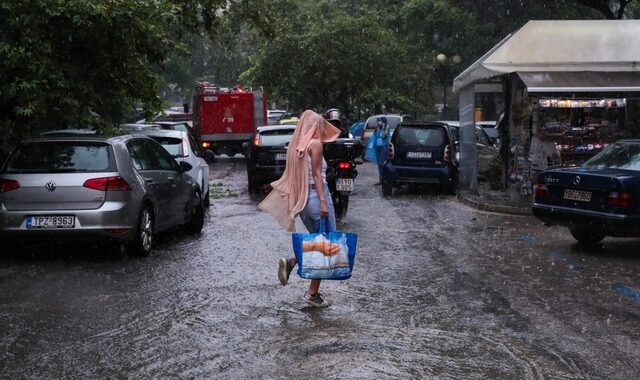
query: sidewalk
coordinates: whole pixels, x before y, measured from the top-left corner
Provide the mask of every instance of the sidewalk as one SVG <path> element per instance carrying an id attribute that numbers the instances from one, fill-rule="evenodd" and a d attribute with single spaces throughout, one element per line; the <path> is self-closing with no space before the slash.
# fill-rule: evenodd
<path id="1" fill-rule="evenodd" d="M 478 209 L 487 211 L 510 214 L 521 215 L 531 215 L 532 197 L 525 197 L 513 192 L 506 191 L 491 190 L 487 184 L 479 183 L 478 194 L 472 194 L 469 192 L 459 192 L 458 196 L 458 200 L 465 204 Z"/>

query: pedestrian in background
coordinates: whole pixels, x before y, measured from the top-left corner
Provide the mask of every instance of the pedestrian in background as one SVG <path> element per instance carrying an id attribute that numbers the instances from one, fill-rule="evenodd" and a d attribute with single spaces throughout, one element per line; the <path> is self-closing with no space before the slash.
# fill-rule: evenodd
<path id="1" fill-rule="evenodd" d="M 374 185 L 380 185 L 382 181 L 382 173 L 383 165 L 386 159 L 388 147 L 391 135 L 387 120 L 385 116 L 381 116 L 377 118 L 377 123 L 376 128 L 368 143 L 365 155 L 365 160 L 369 161 L 373 161 L 377 163 L 379 176 L 379 181 Z"/>
<path id="2" fill-rule="evenodd" d="M 258 207 L 273 216 L 282 227 L 291 232 L 295 232 L 295 220 L 298 214 L 309 232 L 317 232 L 321 217 L 328 217 L 329 223 L 335 227 L 335 220 L 333 204 L 326 180 L 326 162 L 323 157 L 323 143 L 335 141 L 342 132 L 314 111 L 308 110 L 302 113 L 290 142 L 287 154 L 285 170 L 281 178 L 271 184 L 273 190 Z M 320 280 L 315 279 L 310 282 L 308 290 L 304 293 L 303 300 L 308 304 L 315 307 L 325 307 L 329 305 L 319 292 Z M 279 259 L 278 276 L 282 285 L 286 285 L 293 267 L 297 264 L 295 256 Z M 331 248 L 328 244 L 326 255 L 332 255 Z"/>

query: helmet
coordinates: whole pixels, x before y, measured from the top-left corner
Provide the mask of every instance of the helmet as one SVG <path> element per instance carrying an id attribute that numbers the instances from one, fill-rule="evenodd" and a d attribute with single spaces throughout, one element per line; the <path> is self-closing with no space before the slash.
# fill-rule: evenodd
<path id="1" fill-rule="evenodd" d="M 323 117 L 328 120 L 335 120 L 339 121 L 341 119 L 341 115 L 340 111 L 336 108 L 332 108 L 330 109 L 329 109 L 324 113 Z"/>

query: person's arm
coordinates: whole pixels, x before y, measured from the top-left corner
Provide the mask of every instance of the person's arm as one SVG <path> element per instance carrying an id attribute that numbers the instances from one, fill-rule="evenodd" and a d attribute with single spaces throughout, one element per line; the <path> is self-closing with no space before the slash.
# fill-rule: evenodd
<path id="1" fill-rule="evenodd" d="M 326 195 L 324 191 L 324 186 L 322 176 L 322 169 L 323 151 L 322 142 L 315 140 L 309 145 L 309 151 L 311 159 L 312 172 L 317 193 L 320 200 L 320 213 L 322 217 L 328 216 L 329 212 Z"/>

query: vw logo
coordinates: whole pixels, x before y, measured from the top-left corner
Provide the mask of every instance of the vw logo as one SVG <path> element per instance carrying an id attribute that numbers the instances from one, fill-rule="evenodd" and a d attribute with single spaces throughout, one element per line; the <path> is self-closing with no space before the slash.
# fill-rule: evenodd
<path id="1" fill-rule="evenodd" d="M 56 187 L 56 186 L 55 182 L 51 181 L 50 181 L 45 184 L 45 186 L 46 190 L 50 192 L 51 192 L 55 191 Z"/>
<path id="2" fill-rule="evenodd" d="M 580 176 L 576 176 L 573 181 L 573 184 L 577 186 L 578 185 L 579 185 L 581 181 L 581 177 Z"/>

